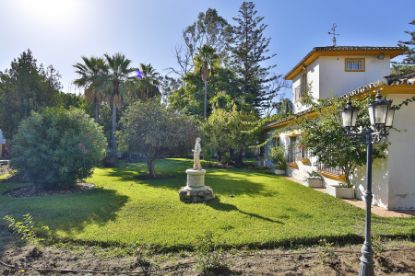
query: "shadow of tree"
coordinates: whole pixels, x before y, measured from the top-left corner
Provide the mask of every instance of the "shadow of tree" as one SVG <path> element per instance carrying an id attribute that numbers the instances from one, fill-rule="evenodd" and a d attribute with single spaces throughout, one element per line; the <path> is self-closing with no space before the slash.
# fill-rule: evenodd
<path id="1" fill-rule="evenodd" d="M 1 258 L 3 254 L 7 249 L 11 243 L 12 236 L 11 235 L 7 230 L 6 224 L 5 226 L 3 222 L 0 222 L 0 258 Z"/>
<path id="2" fill-rule="evenodd" d="M 59 195 L 36 196 L 23 198 L 13 198 L 2 195 L 0 197 L 0 227 L 7 228 L 3 221 L 4 215 L 10 215 L 21 221 L 22 214 L 31 213 L 35 223 L 40 226 L 49 226 L 52 236 L 56 236 L 57 232 L 64 231 L 69 233 L 83 230 L 86 225 L 93 224 L 103 225 L 109 221 L 115 220 L 118 210 L 128 202 L 128 196 L 118 194 L 113 190 L 98 188 L 90 191 L 78 192 Z M 0 235 L 4 235 L 1 230 Z"/>
<path id="3" fill-rule="evenodd" d="M 206 205 L 216 210 L 221 211 L 229 212 L 230 211 L 237 211 L 242 214 L 251 217 L 269 222 L 274 223 L 280 224 L 284 224 L 282 221 L 276 220 L 256 214 L 248 212 L 241 210 L 234 205 L 228 203 L 224 203 L 220 201 L 220 197 L 217 196 L 216 198 L 206 203 Z"/>
<path id="4" fill-rule="evenodd" d="M 159 159 L 157 166 L 158 177 L 154 179 L 145 178 L 147 174 L 144 163 L 132 163 L 124 164 L 120 167 L 109 170 L 106 176 L 119 178 L 118 180 L 135 182 L 136 184 L 150 186 L 154 188 L 167 188 L 177 190 L 186 184 L 186 175 L 185 171 L 189 162 L 178 160 L 168 160 L 168 162 Z M 278 191 L 266 189 L 264 184 L 259 181 L 252 181 L 247 178 L 260 177 L 266 177 L 268 176 L 251 170 L 243 169 L 228 169 L 208 168 L 205 181 L 207 185 L 213 188 L 215 194 L 230 195 L 248 195 L 277 196 Z"/>

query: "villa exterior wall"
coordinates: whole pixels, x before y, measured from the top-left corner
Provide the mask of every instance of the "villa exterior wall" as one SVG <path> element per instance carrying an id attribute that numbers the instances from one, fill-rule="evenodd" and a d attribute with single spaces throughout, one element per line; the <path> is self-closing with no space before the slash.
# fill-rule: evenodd
<path id="1" fill-rule="evenodd" d="M 310 93 L 313 98 L 318 99 L 320 95 L 319 94 L 319 73 L 320 75 L 319 69 L 319 65 L 318 58 L 317 60 L 310 64 L 305 70 L 307 74 L 307 81 L 308 85 L 311 85 L 311 89 Z M 300 86 L 302 74 L 298 74 L 293 80 L 292 87 L 293 99 L 295 99 L 295 89 Z M 303 105 L 299 102 L 294 102 L 294 113 L 297 113 L 306 110 L 307 107 Z"/>
<path id="2" fill-rule="evenodd" d="M 390 144 L 386 153 L 387 157 L 384 159 L 375 160 L 373 164 L 372 180 L 374 199 L 374 203 L 379 206 L 392 210 L 406 210 L 415 208 L 415 182 L 414 173 L 415 167 L 414 163 L 415 157 L 415 148 L 414 144 L 415 138 L 415 108 L 412 105 L 404 106 L 395 114 L 394 127 L 398 130 L 391 130 L 388 139 Z M 357 170 L 352 182 L 355 184 L 357 191 L 357 196 L 361 197 L 365 188 L 365 165 Z M 397 104 L 408 98 L 408 95 L 392 95 L 387 98 L 393 99 L 395 104 Z"/>
<path id="3" fill-rule="evenodd" d="M 311 85 L 311 96 L 315 99 L 324 98 L 328 98 L 336 96 L 341 96 L 354 89 L 377 81 L 383 81 L 385 76 L 390 75 L 390 61 L 389 57 L 385 56 L 384 59 L 379 59 L 375 56 L 364 56 L 365 60 L 365 72 L 345 72 L 345 58 L 362 58 L 362 56 L 321 56 L 308 66 L 302 74 L 298 74 L 292 81 L 292 91 L 294 106 L 294 113 L 302 112 L 308 108 L 295 100 L 295 89 L 300 87 L 302 76 L 305 72 L 307 75 L 307 81 L 308 85 Z"/>
<path id="4" fill-rule="evenodd" d="M 389 209 L 389 187 L 390 183 L 389 179 L 388 158 L 384 159 L 377 159 L 373 161 L 372 174 L 372 181 L 373 203 L 374 205 L 379 206 L 386 209 Z M 351 177 L 351 181 L 355 187 L 356 196 L 358 199 L 365 200 L 363 198 L 366 185 L 366 165 L 359 167 Z"/>
<path id="5" fill-rule="evenodd" d="M 320 65 L 319 68 L 319 92 L 321 98 L 328 98 L 336 96 L 341 96 L 354 89 L 377 81 L 384 80 L 384 77 L 390 74 L 390 59 L 386 55 L 384 59 L 379 59 L 375 56 L 364 56 L 365 60 L 365 72 L 345 72 L 345 58 L 362 58 L 362 56 L 322 56 L 317 59 Z"/>
<path id="6" fill-rule="evenodd" d="M 389 149 L 388 164 L 389 178 L 389 200 L 388 209 L 411 209 L 415 208 L 415 180 L 414 176 L 415 168 L 415 148 L 414 144 L 415 140 L 415 108 L 413 104 L 402 107 L 396 114 L 394 122 L 394 126 L 398 131 L 392 130 L 389 137 L 390 144 Z M 394 95 L 388 98 L 393 99 L 395 104 L 397 104 L 408 98 L 408 95 Z"/>

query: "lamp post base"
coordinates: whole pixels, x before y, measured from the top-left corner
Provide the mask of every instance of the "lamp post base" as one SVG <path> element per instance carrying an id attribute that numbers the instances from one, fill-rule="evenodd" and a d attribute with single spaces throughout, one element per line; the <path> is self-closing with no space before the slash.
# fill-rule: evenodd
<path id="1" fill-rule="evenodd" d="M 359 276 L 374 276 L 374 272 L 373 251 L 371 247 L 371 245 L 366 242 L 365 242 L 363 246 L 361 251 L 362 255 L 360 259 L 360 269 Z"/>

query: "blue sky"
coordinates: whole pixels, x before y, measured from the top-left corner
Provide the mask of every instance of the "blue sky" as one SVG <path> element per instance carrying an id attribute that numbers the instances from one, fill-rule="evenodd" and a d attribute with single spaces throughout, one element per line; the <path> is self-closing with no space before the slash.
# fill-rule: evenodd
<path id="1" fill-rule="evenodd" d="M 0 0 L 0 23 L 2 27 L 0 45 L 0 71 L 8 68 L 12 59 L 16 57 L 24 50 L 30 48 L 38 60 L 46 65 L 52 64 L 62 75 L 62 82 L 65 91 L 80 92 L 71 83 L 76 76 L 72 65 L 79 61 L 81 56 L 98 55 L 120 51 L 133 60 L 134 65 L 141 63 L 151 63 L 162 73 L 167 73 L 166 68 L 176 66 L 174 51 L 175 46 L 180 44 L 182 30 L 196 19 L 198 13 L 209 8 L 216 8 L 221 16 L 232 22 L 242 1 L 231 0 L 72 0 Z M 334 22 L 338 25 L 338 45 L 354 45 L 395 46 L 398 40 L 403 40 L 409 38 L 403 31 L 412 29 L 409 22 L 415 18 L 415 0 L 350 0 L 346 1 L 300 0 L 281 1 L 259 0 L 255 1 L 259 14 L 265 17 L 264 22 L 269 26 L 266 35 L 272 38 L 270 46 L 271 52 L 278 53 L 274 61 L 277 65 L 276 72 L 283 74 L 290 70 L 312 47 L 331 45 L 331 38 L 327 33 Z"/>

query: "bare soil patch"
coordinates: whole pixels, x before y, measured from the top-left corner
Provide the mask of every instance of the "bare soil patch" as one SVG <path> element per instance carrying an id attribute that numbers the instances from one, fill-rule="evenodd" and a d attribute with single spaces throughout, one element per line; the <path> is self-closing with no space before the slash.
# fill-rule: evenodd
<path id="1" fill-rule="evenodd" d="M 31 186 L 26 186 L 20 187 L 4 192 L 4 194 L 9 196 L 12 197 L 18 198 L 23 197 L 44 196 L 53 195 L 60 195 L 64 194 L 77 193 L 92 190 L 96 188 L 97 187 L 93 184 L 89 183 L 77 183 L 76 186 L 70 189 L 58 190 L 36 190 L 34 186 L 30 185 Z"/>
<path id="2" fill-rule="evenodd" d="M 160 254 L 143 253 L 136 249 L 129 251 L 120 251 L 116 248 L 109 248 L 78 246 L 73 245 L 40 247 L 28 246 L 21 246 L 11 243 L 0 252 L 0 275 L 7 275 L 112 275 L 198 275 L 197 266 L 197 257 L 191 252 Z M 357 275 L 359 268 L 360 245 L 350 245 L 352 246 L 333 247 L 329 253 L 320 247 L 310 247 L 298 249 L 283 249 L 244 251 L 231 250 L 224 253 L 223 262 L 229 264 L 230 269 L 225 275 L 328 275 Z M 383 252 L 375 255 L 375 267 L 376 275 L 415 275 L 415 243 L 409 241 L 385 242 Z M 210 275 L 219 275 L 214 273 Z"/>

